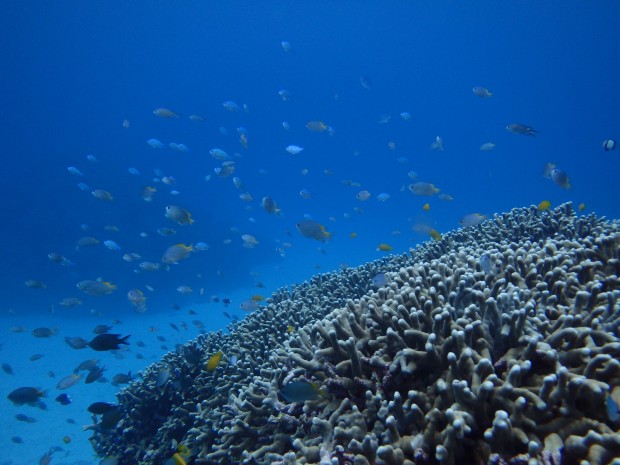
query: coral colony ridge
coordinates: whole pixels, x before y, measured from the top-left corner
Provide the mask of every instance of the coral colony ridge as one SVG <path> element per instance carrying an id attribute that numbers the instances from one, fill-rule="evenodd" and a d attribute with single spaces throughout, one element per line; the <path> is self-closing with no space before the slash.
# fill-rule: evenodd
<path id="1" fill-rule="evenodd" d="M 117 424 L 96 426 L 92 444 L 100 457 L 116 457 L 119 464 L 162 464 L 170 460 L 180 443 L 187 448 L 186 463 L 204 464 L 441 465 L 472 464 L 620 464 L 620 438 L 617 406 L 620 401 L 620 260 L 620 223 L 591 215 L 577 217 L 569 203 L 542 213 L 535 207 L 511 210 L 473 227 L 457 230 L 402 255 L 382 259 L 354 268 L 315 276 L 311 281 L 274 293 L 265 306 L 231 327 L 228 333 L 217 332 L 201 336 L 147 368 L 140 379 L 118 393 L 121 415 Z M 302 381 L 317 391 L 300 402 L 289 402 L 281 394 L 285 385 Z M 225 355 L 215 370 L 205 370 L 205 362 L 219 350 Z M 377 273 L 386 273 L 389 284 L 376 288 L 369 284 Z"/>

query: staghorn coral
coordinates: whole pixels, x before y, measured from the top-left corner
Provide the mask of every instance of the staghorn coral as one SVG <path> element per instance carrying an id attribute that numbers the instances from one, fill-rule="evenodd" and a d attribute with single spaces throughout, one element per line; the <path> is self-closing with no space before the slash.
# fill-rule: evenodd
<path id="1" fill-rule="evenodd" d="M 180 354 L 168 354 L 163 361 L 147 369 L 143 383 L 135 383 L 118 394 L 126 413 L 115 431 L 95 434 L 93 444 L 100 455 L 121 455 L 120 463 L 163 463 L 170 455 L 172 438 L 194 448 L 193 463 L 314 463 L 338 465 L 388 465 L 480 463 L 577 464 L 610 464 L 618 454 L 618 422 L 605 408 L 614 387 L 620 386 L 620 302 L 619 224 L 592 216 L 576 217 L 568 203 L 543 214 L 534 207 L 517 209 L 472 228 L 458 230 L 405 254 L 333 274 L 314 277 L 310 282 L 274 294 L 266 307 L 232 328 L 230 334 L 215 333 L 188 343 Z M 277 392 L 290 380 L 305 379 L 322 384 L 324 395 L 301 404 L 283 403 Z M 217 349 L 240 357 L 240 365 L 205 373 L 200 363 Z M 153 381 L 162 363 L 177 367 L 177 377 L 159 388 Z M 376 272 L 390 270 L 390 284 L 375 291 L 365 286 Z M 487 274 L 478 261 L 486 253 L 493 266 Z M 300 328 L 295 334 L 286 334 L 288 324 Z"/>

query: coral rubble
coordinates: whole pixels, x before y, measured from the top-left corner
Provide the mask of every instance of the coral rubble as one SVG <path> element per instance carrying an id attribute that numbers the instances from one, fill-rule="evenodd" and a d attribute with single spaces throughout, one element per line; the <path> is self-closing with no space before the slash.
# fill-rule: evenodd
<path id="1" fill-rule="evenodd" d="M 315 277 L 309 282 L 276 292 L 266 306 L 230 328 L 230 332 L 203 335 L 145 370 L 143 378 L 118 393 L 124 416 L 114 429 L 96 431 L 91 441 L 99 456 L 119 456 L 119 465 L 134 463 L 161 464 L 171 457 L 174 445 L 181 442 L 193 451 L 187 463 L 228 464 L 412 465 L 417 464 L 617 464 L 620 453 L 620 421 L 616 407 L 620 401 L 620 223 L 590 215 L 577 217 L 568 203 L 543 213 L 533 207 L 513 210 L 478 225 L 445 234 L 441 240 L 412 249 L 409 254 L 387 258 L 355 268 Z M 320 395 L 299 403 L 289 403 L 279 394 L 285 384 L 303 379 L 320 387 Z M 219 349 L 227 356 L 214 372 L 205 371 L 204 362 Z M 390 282 L 375 290 L 368 285 L 378 272 L 386 272 Z M 159 383 L 161 370 L 170 370 L 169 378 Z"/>

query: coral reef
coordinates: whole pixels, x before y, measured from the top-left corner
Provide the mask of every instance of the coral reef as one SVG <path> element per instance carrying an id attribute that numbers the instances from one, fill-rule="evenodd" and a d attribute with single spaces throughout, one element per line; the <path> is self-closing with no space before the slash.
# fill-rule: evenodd
<path id="1" fill-rule="evenodd" d="M 513 210 L 481 224 L 444 235 L 443 239 L 412 249 L 409 254 L 391 257 L 359 267 L 316 277 L 309 282 L 275 293 L 266 306 L 230 328 L 229 334 L 214 333 L 199 338 L 145 370 L 142 379 L 117 394 L 124 411 L 122 420 L 110 431 L 96 431 L 91 441 L 99 456 L 118 455 L 120 465 L 135 463 L 161 464 L 171 457 L 175 444 L 182 443 L 193 451 L 187 463 L 222 464 L 238 463 L 347 465 L 480 464 L 619 464 L 620 451 L 618 406 L 620 395 L 620 223 L 591 216 L 577 217 L 568 203 L 543 213 L 533 207 Z M 321 387 L 320 394 L 299 403 L 288 403 L 279 392 L 290 382 L 304 380 Z M 214 372 L 205 371 L 204 362 L 219 349 L 227 356 Z M 386 271 L 390 283 L 376 290 L 368 287 L 373 275 Z M 156 382 L 163 368 L 172 372 L 164 384 Z"/>

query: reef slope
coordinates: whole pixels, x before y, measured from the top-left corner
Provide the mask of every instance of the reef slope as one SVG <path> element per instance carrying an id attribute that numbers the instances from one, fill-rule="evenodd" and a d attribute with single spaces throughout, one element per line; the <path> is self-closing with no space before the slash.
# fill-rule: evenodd
<path id="1" fill-rule="evenodd" d="M 197 338 L 142 372 L 143 378 L 118 393 L 123 418 L 111 427 L 98 426 L 91 441 L 99 456 L 117 456 L 119 464 L 164 464 L 182 443 L 191 450 L 187 463 L 232 464 L 236 463 L 349 465 L 478 464 L 611 464 L 620 454 L 618 406 L 620 399 L 620 223 L 591 215 L 578 217 L 567 203 L 551 211 L 541 212 L 534 207 L 515 209 L 474 227 L 457 230 L 399 256 L 388 257 L 356 268 L 315 276 L 311 281 L 275 292 L 265 307 L 231 327 L 229 333 L 216 332 Z M 299 403 L 286 402 L 281 393 L 283 386 L 302 379 L 321 387 L 321 394 Z M 226 356 L 214 371 L 206 371 L 205 362 L 220 349 Z M 368 285 L 378 272 L 387 273 L 390 283 L 375 290 Z M 161 382 L 167 369 L 170 377 Z"/>

